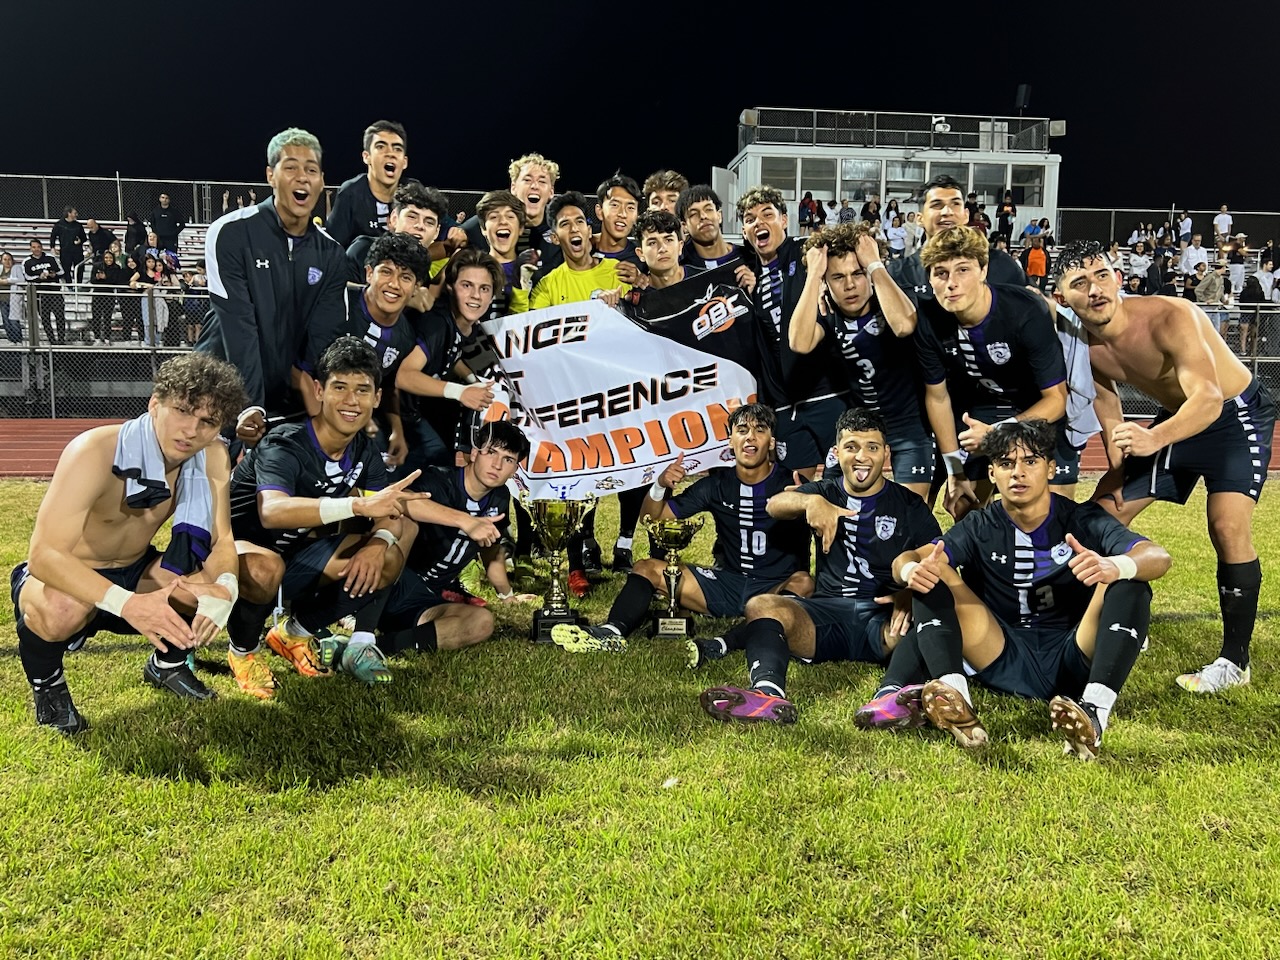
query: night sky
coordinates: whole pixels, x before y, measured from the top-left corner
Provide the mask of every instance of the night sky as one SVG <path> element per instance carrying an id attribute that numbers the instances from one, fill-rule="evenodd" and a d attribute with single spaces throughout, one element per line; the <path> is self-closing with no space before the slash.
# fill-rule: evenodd
<path id="1" fill-rule="evenodd" d="M 1134 14 L 1116 13 L 1113 5 L 1005 5 L 988 14 L 973 4 L 932 23 L 908 16 L 877 24 L 853 4 L 832 5 L 823 23 L 769 25 L 742 4 L 678 4 L 625 8 L 582 3 L 349 6 L 221 4 L 74 3 L 5 5 L 6 136 L 0 139 L 0 172 L 253 181 L 262 179 L 268 137 L 286 125 L 304 126 L 321 138 L 330 186 L 361 171 L 359 134 L 370 120 L 403 121 L 410 136 L 410 175 L 443 189 L 484 189 L 505 186 L 508 159 L 536 149 L 561 163 L 561 186 L 591 189 L 617 167 L 639 179 L 660 166 L 678 169 L 697 183 L 734 157 L 738 113 L 751 106 L 1013 115 L 1017 83 L 1033 85 L 1028 115 L 1067 120 L 1068 135 L 1052 143 L 1062 156 L 1060 205 L 1277 209 L 1271 166 L 1279 131 L 1274 109 L 1274 14 L 1250 13 L 1216 26 L 1206 10 L 1192 30 L 1148 4 Z M 1231 43 L 1214 45 L 1218 30 L 1232 32 Z M 777 5 L 789 14 L 809 5 Z M 1025 29 L 1000 26 L 1011 17 Z"/>

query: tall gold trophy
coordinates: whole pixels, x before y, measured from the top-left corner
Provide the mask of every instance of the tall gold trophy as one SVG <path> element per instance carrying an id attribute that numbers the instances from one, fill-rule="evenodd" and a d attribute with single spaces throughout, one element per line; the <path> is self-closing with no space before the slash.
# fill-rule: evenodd
<path id="1" fill-rule="evenodd" d="M 692 618 L 687 615 L 681 615 L 677 599 L 679 584 L 682 576 L 680 552 L 688 547 L 695 536 L 705 523 L 704 517 L 682 519 L 674 518 L 655 520 L 646 516 L 643 523 L 652 544 L 662 547 L 666 552 L 667 563 L 663 573 L 667 589 L 668 601 L 666 611 L 657 613 L 653 618 L 652 629 L 653 636 L 665 639 L 687 639 L 692 631 Z"/>
<path id="2" fill-rule="evenodd" d="M 546 499 L 533 500 L 523 493 L 519 501 L 529 515 L 536 535 L 549 557 L 551 572 L 550 586 L 544 599 L 544 606 L 534 614 L 530 640 L 540 643 L 551 643 L 551 629 L 557 625 L 586 623 L 586 619 L 570 608 L 565 580 L 566 548 L 571 537 L 580 530 L 584 517 L 595 505 L 596 498 L 593 494 L 582 500 Z"/>

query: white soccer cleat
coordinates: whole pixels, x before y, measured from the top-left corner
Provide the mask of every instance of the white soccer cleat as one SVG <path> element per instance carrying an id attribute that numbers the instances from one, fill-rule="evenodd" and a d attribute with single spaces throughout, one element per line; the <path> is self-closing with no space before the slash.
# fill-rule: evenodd
<path id="1" fill-rule="evenodd" d="M 1232 687 L 1248 685 L 1252 679 L 1249 667 L 1242 668 L 1226 658 L 1220 657 L 1211 663 L 1203 667 L 1198 672 L 1179 675 L 1175 682 L 1183 689 L 1193 693 L 1206 694 L 1218 693 Z"/>

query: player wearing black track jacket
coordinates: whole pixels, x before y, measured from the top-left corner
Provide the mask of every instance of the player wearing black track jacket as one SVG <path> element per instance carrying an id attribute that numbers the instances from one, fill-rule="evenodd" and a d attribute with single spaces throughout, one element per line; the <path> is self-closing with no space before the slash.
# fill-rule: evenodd
<path id="1" fill-rule="evenodd" d="M 251 407 L 242 415 L 237 433 L 245 442 L 254 443 L 263 435 L 267 412 L 282 413 L 302 406 L 292 387 L 293 368 L 312 369 L 320 354 L 341 334 L 346 323 L 345 256 L 341 245 L 311 222 L 311 212 L 323 189 L 320 144 L 312 134 L 292 127 L 273 138 L 268 148 L 267 177 L 274 195 L 257 205 L 241 209 L 216 220 L 206 235 L 206 262 L 211 306 L 195 349 L 231 362 L 241 373 Z"/>
<path id="2" fill-rule="evenodd" d="M 675 212 L 690 238 L 684 243 L 679 260 L 689 274 L 709 270 L 743 256 L 742 250 L 724 239 L 722 231 L 722 201 L 709 185 L 699 184 L 687 188 L 680 193 Z"/>

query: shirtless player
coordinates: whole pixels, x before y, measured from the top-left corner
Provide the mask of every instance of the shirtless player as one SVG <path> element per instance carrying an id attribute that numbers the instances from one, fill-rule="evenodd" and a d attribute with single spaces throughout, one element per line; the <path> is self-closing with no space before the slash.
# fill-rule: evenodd
<path id="1" fill-rule="evenodd" d="M 1206 479 L 1209 535 L 1218 557 L 1217 580 L 1223 626 L 1223 641 L 1219 657 L 1199 671 L 1177 677 L 1178 685 L 1191 692 L 1212 693 L 1250 682 L 1249 647 L 1257 611 L 1262 576 L 1259 558 L 1251 537 L 1251 518 L 1265 481 L 1277 408 L 1268 391 L 1230 350 L 1202 311 L 1188 300 L 1155 296 L 1120 299 L 1118 278 L 1098 243 L 1077 241 L 1065 246 L 1056 265 L 1055 295 L 1078 315 L 1090 337 L 1090 356 L 1097 392 L 1096 406 L 1110 463 L 1094 497 L 1125 525 L 1156 499 L 1185 504 L 1200 477 Z M 1147 427 L 1124 419 L 1115 383 L 1125 381 L 1154 399 L 1163 409 Z"/>
<path id="2" fill-rule="evenodd" d="M 192 700 L 215 696 L 186 666 L 187 651 L 211 640 L 223 628 L 238 593 L 237 558 L 231 531 L 228 489 L 230 466 L 225 445 L 214 441 L 245 404 L 243 383 L 232 365 L 202 354 L 189 354 L 166 361 L 159 369 L 146 413 L 126 424 L 98 427 L 81 434 L 64 450 L 36 518 L 28 560 L 12 570 L 11 583 L 21 663 L 34 692 L 37 723 L 70 734 L 88 727 L 72 701 L 63 672 L 63 656 L 99 631 L 143 635 L 157 648 L 143 669 L 146 682 Z M 170 516 L 175 520 L 170 545 L 163 555 L 151 542 Z"/>

